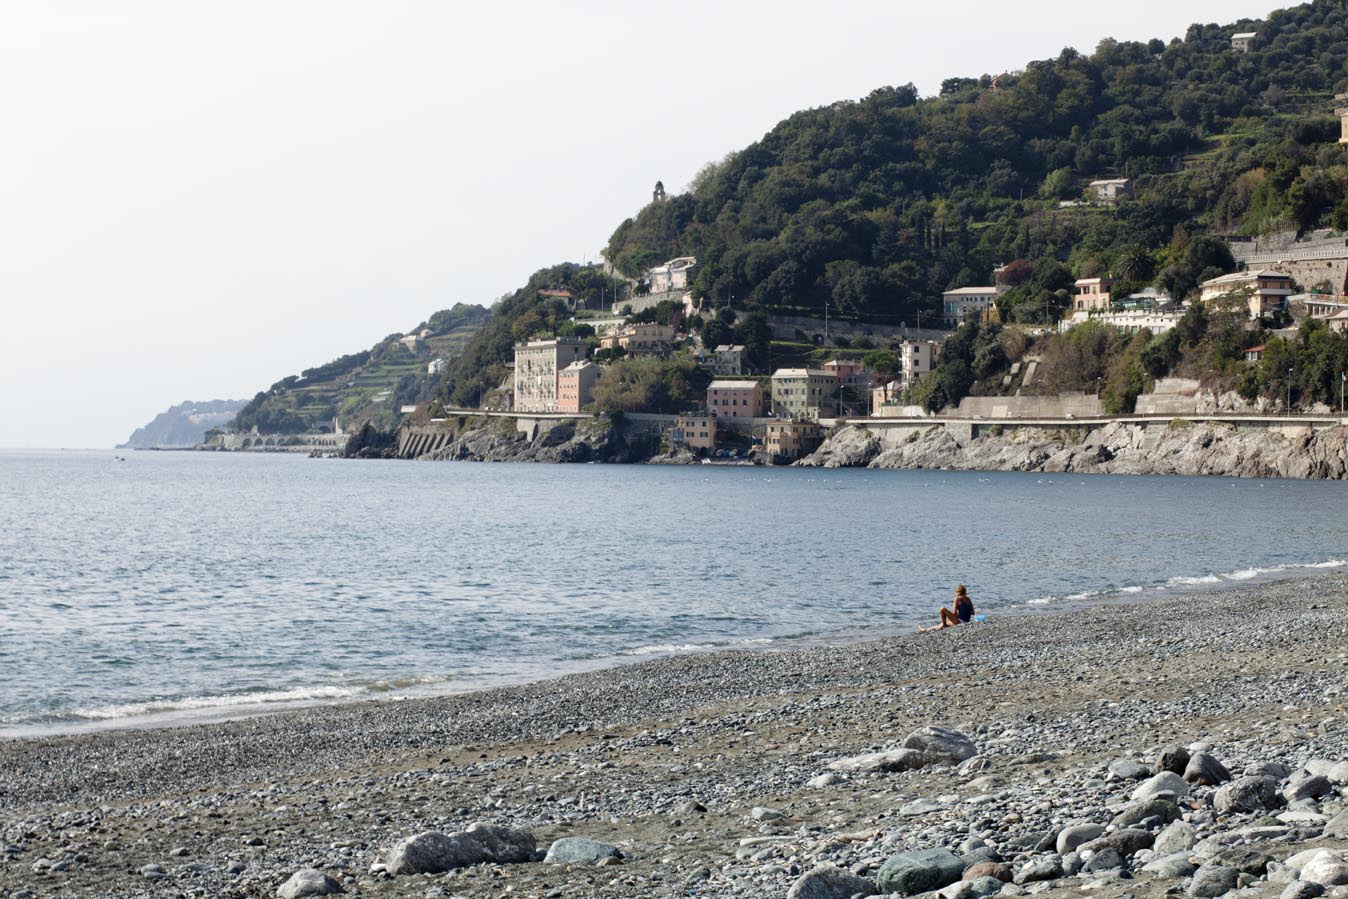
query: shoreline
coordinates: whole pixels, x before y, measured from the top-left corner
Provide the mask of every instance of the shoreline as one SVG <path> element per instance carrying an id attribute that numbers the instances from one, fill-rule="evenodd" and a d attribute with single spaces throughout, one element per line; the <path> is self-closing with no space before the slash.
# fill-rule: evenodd
<path id="1" fill-rule="evenodd" d="M 822 648 L 844 648 L 853 644 L 906 637 L 933 617 L 940 601 L 934 601 L 931 616 L 869 628 L 852 627 L 779 637 L 745 637 L 721 643 L 698 644 L 640 651 L 643 647 L 558 665 L 557 674 L 528 672 L 493 680 L 439 680 L 395 686 L 369 684 L 297 686 L 258 691 L 259 700 L 239 703 L 237 694 L 161 700 L 165 708 L 153 708 L 139 713 L 17 724 L 0 727 L 0 744 L 15 740 L 35 740 L 125 732 L 157 731 L 234 722 L 256 718 L 370 703 L 394 703 L 433 700 L 540 684 L 571 676 L 611 671 L 656 660 L 725 653 L 805 651 Z M 1348 559 L 1333 559 L 1310 563 L 1280 565 L 1199 576 L 1175 576 L 1160 584 L 1113 586 L 1060 597 L 1036 597 L 986 612 L 1000 621 L 1069 614 L 1116 605 L 1143 605 L 1209 593 L 1326 576 L 1348 565 Z M 280 698 L 297 692 L 322 693 L 332 691 L 347 695 Z M 152 700 L 127 704 L 153 706 Z"/>
<path id="2" fill-rule="evenodd" d="M 975 627 L 802 649 L 678 655 L 522 685 L 430 699 L 354 703 L 188 727 L 0 741 L 0 829 L 18 850 L 0 860 L 0 894 L 141 895 L 150 876 L 205 895 L 270 896 L 296 869 L 318 867 L 359 895 L 497 897 L 507 882 L 522 896 L 667 897 L 779 895 L 816 862 L 852 867 L 870 877 L 893 850 L 957 844 L 972 832 L 993 843 L 1018 867 L 1036 851 L 1023 843 L 1051 821 L 1097 816 L 1134 787 L 1103 776 L 1106 765 L 1123 756 L 1145 761 L 1163 743 L 1202 741 L 1234 769 L 1263 760 L 1301 765 L 1314 756 L 1347 760 L 1348 571 L 1207 592 L 1200 616 L 1184 596 L 1053 614 L 1003 615 Z M 545 846 L 560 836 L 587 836 L 619 846 L 625 857 L 615 869 L 527 863 L 479 866 L 449 875 L 389 877 L 378 867 L 394 842 L 422 830 L 458 831 L 475 820 L 527 829 Z M 845 771 L 819 781 L 833 761 L 897 746 L 906 734 L 928 724 L 970 733 L 989 768 L 976 782 L 945 767 L 901 773 Z M 1159 899 L 1174 881 L 1143 877 L 1098 885 L 1103 898 Z M 1211 813 L 1194 810 L 1194 827 L 1209 829 Z M 750 810 L 779 809 L 780 823 Z"/>

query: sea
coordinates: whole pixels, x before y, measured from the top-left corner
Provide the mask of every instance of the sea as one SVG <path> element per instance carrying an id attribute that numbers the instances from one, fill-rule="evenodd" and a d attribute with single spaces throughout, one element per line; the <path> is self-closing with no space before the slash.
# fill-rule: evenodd
<path id="1" fill-rule="evenodd" d="M 527 681 L 666 654 L 733 648 L 769 649 L 870 638 L 930 624 L 961 582 L 987 618 L 1181 594 L 1327 570 L 1348 566 L 1348 483 L 1310 481 L 692 466 L 682 467 L 321 460 L 289 455 L 108 451 L 0 451 L 0 737 L 183 723 L 318 703 L 431 695 Z"/>

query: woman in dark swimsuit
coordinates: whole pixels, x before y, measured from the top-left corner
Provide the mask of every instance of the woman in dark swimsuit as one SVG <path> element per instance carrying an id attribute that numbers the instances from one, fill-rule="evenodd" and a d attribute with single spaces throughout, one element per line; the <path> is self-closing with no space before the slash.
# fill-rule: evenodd
<path id="1" fill-rule="evenodd" d="M 940 609 L 941 624 L 927 628 L 920 628 L 921 631 L 929 631 L 948 628 L 963 623 L 967 623 L 974 617 L 974 607 L 964 584 L 958 584 L 954 604 L 954 611 L 944 607 Z"/>

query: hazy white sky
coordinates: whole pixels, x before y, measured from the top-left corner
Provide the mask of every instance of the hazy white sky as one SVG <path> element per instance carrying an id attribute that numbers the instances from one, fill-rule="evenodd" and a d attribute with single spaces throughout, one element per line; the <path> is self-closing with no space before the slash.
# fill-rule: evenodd
<path id="1" fill-rule="evenodd" d="M 703 164 L 753 141 L 793 111 L 911 81 L 932 95 L 944 77 L 1001 72 L 1072 46 L 1089 52 L 1103 35 L 1132 40 L 1182 35 L 1188 24 L 1266 15 L 1275 0 L 1138 0 L 1125 6 L 1067 1 L 911 3 L 894 0 L 688 0 L 665 4 L 598 0 L 476 3 L 316 0 L 89 0 L 1 0 L 0 25 L 0 446 L 110 446 L 171 404 L 188 399 L 245 398 L 279 379 L 409 328 L 454 301 L 489 303 L 547 264 L 596 259 L 613 228 L 647 201 L 656 179 L 679 191 Z"/>

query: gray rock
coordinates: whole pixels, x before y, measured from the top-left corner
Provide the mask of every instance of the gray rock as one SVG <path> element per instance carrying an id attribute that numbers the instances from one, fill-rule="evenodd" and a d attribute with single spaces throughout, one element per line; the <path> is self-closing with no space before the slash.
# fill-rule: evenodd
<path id="1" fill-rule="evenodd" d="M 1074 851 L 1061 856 L 1061 863 L 1062 871 L 1065 876 L 1075 876 L 1081 869 L 1084 864 L 1084 860 L 1079 852 Z"/>
<path id="2" fill-rule="evenodd" d="M 1326 823 L 1323 833 L 1325 836 L 1344 839 L 1348 839 L 1348 809 L 1336 815 Z"/>
<path id="3" fill-rule="evenodd" d="M 1301 868 L 1299 879 L 1318 884 L 1324 887 L 1333 887 L 1348 884 L 1348 862 L 1338 853 L 1328 850 L 1321 850 Z"/>
<path id="4" fill-rule="evenodd" d="M 997 894 L 1002 889 L 1004 882 L 996 877 L 984 876 L 968 881 L 970 888 L 970 893 L 972 897 L 984 897 Z"/>
<path id="5" fill-rule="evenodd" d="M 761 821 L 775 821 L 784 819 L 788 817 L 786 814 L 778 810 L 767 807 L 758 806 L 751 809 L 750 815 L 754 820 Z"/>
<path id="6" fill-rule="evenodd" d="M 1218 812 L 1224 814 L 1244 812 L 1271 811 L 1282 805 L 1275 782 L 1267 777 L 1244 775 L 1218 788 L 1213 795 L 1213 805 Z"/>
<path id="7" fill-rule="evenodd" d="M 243 873 L 247 868 L 246 863 L 240 860 L 234 860 L 229 862 L 225 869 L 225 873 L 228 875 L 237 875 Z"/>
<path id="8" fill-rule="evenodd" d="M 1299 772 L 1292 776 L 1284 787 L 1282 793 L 1283 797 L 1290 803 L 1305 799 L 1317 799 L 1333 791 L 1333 786 L 1325 776 L 1303 772 Z"/>
<path id="9" fill-rule="evenodd" d="M 916 749 L 901 748 L 892 750 L 839 759 L 829 763 L 828 768 L 836 772 L 895 772 L 913 770 L 925 766 L 928 762 L 925 753 Z"/>
<path id="10" fill-rule="evenodd" d="M 1280 895 L 1279 899 L 1316 899 L 1324 893 L 1324 887 L 1319 884 L 1305 881 L 1294 881 L 1286 886 Z"/>
<path id="11" fill-rule="evenodd" d="M 1182 775 L 1190 759 L 1190 754 L 1186 748 L 1178 744 L 1170 744 L 1161 749 L 1154 764 L 1154 768 L 1158 773 L 1166 771 Z"/>
<path id="12" fill-rule="evenodd" d="M 1348 761 L 1343 761 L 1335 764 L 1325 775 L 1332 783 L 1341 786 L 1348 785 Z"/>
<path id="13" fill-rule="evenodd" d="M 1135 828 L 1123 828 L 1108 833 L 1079 847 L 1080 851 L 1090 850 L 1097 853 L 1105 849 L 1113 849 L 1125 857 L 1129 857 L 1143 849 L 1150 848 L 1155 840 L 1155 835 L 1151 832 Z"/>
<path id="14" fill-rule="evenodd" d="M 992 760 L 982 755 L 977 755 L 960 764 L 957 770 L 960 775 L 965 776 L 982 772 L 989 770 L 993 766 Z"/>
<path id="15" fill-rule="evenodd" d="M 1158 856 L 1166 856 L 1178 853 L 1186 853 L 1193 848 L 1196 842 L 1196 833 L 1194 827 L 1186 822 L 1180 821 L 1175 821 L 1161 831 L 1152 847 Z"/>
<path id="16" fill-rule="evenodd" d="M 1239 874 L 1235 869 L 1212 864 L 1205 864 L 1196 871 L 1188 889 L 1189 896 L 1211 899 L 1223 895 L 1236 887 Z"/>
<path id="17" fill-rule="evenodd" d="M 1187 783 L 1194 785 L 1217 786 L 1231 779 L 1231 774 L 1215 757 L 1206 752 L 1200 751 L 1192 755 L 1182 777 Z"/>
<path id="18" fill-rule="evenodd" d="M 967 735 L 951 729 L 935 726 L 928 726 L 915 731 L 906 738 L 903 747 L 923 752 L 929 763 L 958 764 L 974 757 L 977 753 L 976 746 Z"/>
<path id="19" fill-rule="evenodd" d="M 1010 866 L 1004 863 L 990 860 L 980 861 L 973 864 L 968 864 L 970 860 L 966 857 L 964 861 L 967 865 L 962 874 L 961 880 L 973 881 L 989 877 L 994 878 L 1003 883 L 1011 882 L 1014 878 Z"/>
<path id="20" fill-rule="evenodd" d="M 1057 836 L 1055 848 L 1060 855 L 1074 850 L 1083 845 L 1102 836 L 1105 831 L 1105 827 L 1099 824 L 1087 823 L 1065 827 Z"/>
<path id="21" fill-rule="evenodd" d="M 1138 785 L 1131 794 L 1131 799 L 1136 802 L 1159 798 L 1165 798 L 1176 799 L 1186 797 L 1189 792 L 1189 786 L 1185 779 L 1169 771 L 1162 771 Z"/>
<path id="22" fill-rule="evenodd" d="M 1189 860 L 1187 852 L 1182 851 L 1163 855 L 1158 855 L 1141 867 L 1141 871 L 1155 874 L 1161 877 L 1172 878 L 1186 877 L 1194 873 L 1196 866 Z"/>
<path id="23" fill-rule="evenodd" d="M 342 885 L 337 881 L 321 871 L 314 869 L 302 869 L 297 871 L 283 884 L 277 890 L 277 899 L 300 899 L 304 897 L 332 895 L 345 892 Z"/>
<path id="24" fill-rule="evenodd" d="M 794 882 L 787 894 L 787 899 L 849 899 L 856 895 L 870 896 L 876 894 L 877 888 L 874 882 L 832 865 L 825 864 L 816 867 L 802 875 Z"/>
<path id="25" fill-rule="evenodd" d="M 1126 860 L 1123 854 L 1111 847 L 1106 846 L 1093 851 L 1090 857 L 1081 870 L 1088 873 L 1095 873 L 1124 867 Z"/>
<path id="26" fill-rule="evenodd" d="M 1167 799 L 1158 798 L 1135 803 L 1126 808 L 1111 821 L 1111 825 L 1119 828 L 1130 827 L 1152 818 L 1158 818 L 1164 823 L 1168 823 L 1178 820 L 1181 816 L 1180 809 L 1176 803 Z"/>
<path id="27" fill-rule="evenodd" d="M 1107 771 L 1110 780 L 1141 780 L 1153 774 L 1149 768 L 1131 759 L 1118 759 L 1109 764 Z"/>
<path id="28" fill-rule="evenodd" d="M 1267 777 L 1280 782 L 1290 776 L 1291 768 L 1285 764 L 1277 762 L 1264 762 L 1247 766 L 1242 773 L 1246 776 Z"/>
<path id="29" fill-rule="evenodd" d="M 833 771 L 829 771 L 810 779 L 807 783 L 807 787 L 814 789 L 825 788 L 843 782 L 843 778 L 837 773 Z"/>
<path id="30" fill-rule="evenodd" d="M 608 858 L 623 858 L 622 853 L 616 846 L 591 839 L 580 837 L 566 837 L 555 840 L 549 848 L 543 862 L 553 864 L 597 864 L 602 860 Z"/>
<path id="31" fill-rule="evenodd" d="M 1269 862 L 1273 860 L 1270 854 L 1246 845 L 1240 845 L 1228 848 L 1219 852 L 1212 858 L 1210 863 L 1233 868 L 1239 872 L 1256 876 L 1261 876 L 1266 872 Z"/>
<path id="32" fill-rule="evenodd" d="M 1021 867 L 1014 877 L 1014 882 L 1018 884 L 1026 884 L 1052 880 L 1062 877 L 1064 873 L 1061 857 L 1055 853 L 1032 858 Z"/>
<path id="33" fill-rule="evenodd" d="M 389 853 L 385 861 L 386 869 L 390 875 L 438 873 L 485 862 L 501 864 L 533 861 L 537 851 L 534 837 L 526 831 L 475 822 L 466 831 L 448 835 L 437 832 L 426 832 L 400 841 Z"/>
<path id="34" fill-rule="evenodd" d="M 900 807 L 899 814 L 906 817 L 913 817 L 922 815 L 941 810 L 946 806 L 942 803 L 934 800 L 922 798 L 907 803 Z"/>
<path id="35" fill-rule="evenodd" d="M 168 876 L 163 867 L 157 864 L 148 864 L 141 867 L 139 870 L 140 875 L 145 878 L 154 880 L 163 879 Z"/>
<path id="36" fill-rule="evenodd" d="M 937 889 L 959 881 L 964 869 L 964 862 L 947 849 L 937 848 L 900 853 L 887 860 L 879 870 L 876 880 L 878 889 L 883 893 L 897 893 L 908 895 Z"/>

